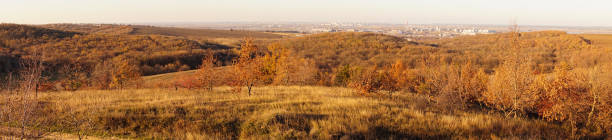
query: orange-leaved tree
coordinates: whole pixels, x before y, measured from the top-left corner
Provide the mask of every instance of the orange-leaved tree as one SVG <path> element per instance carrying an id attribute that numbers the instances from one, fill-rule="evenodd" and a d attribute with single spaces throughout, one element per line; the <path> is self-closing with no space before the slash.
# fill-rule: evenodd
<path id="1" fill-rule="evenodd" d="M 198 78 L 197 78 L 201 84 L 207 90 L 212 91 L 214 85 L 218 80 L 218 74 L 215 70 L 217 58 L 214 56 L 214 52 L 213 51 L 209 49 L 207 54 L 202 61 L 202 64 L 196 73 Z"/>
<path id="2" fill-rule="evenodd" d="M 111 88 L 117 88 L 121 89 L 128 85 L 132 83 L 139 82 L 141 77 L 141 72 L 136 62 L 127 58 L 118 57 L 120 58 L 114 58 L 113 62 L 115 70 L 113 71 L 112 72 L 112 80 L 109 86 Z"/>
<path id="3" fill-rule="evenodd" d="M 297 84 L 306 84 L 313 81 L 316 73 L 317 72 L 316 67 L 313 61 L 309 59 L 300 58 L 295 56 L 293 52 L 289 49 L 280 45 L 277 42 L 272 44 L 268 45 L 266 54 L 262 58 L 262 82 L 266 84 L 286 85 Z"/>
<path id="4" fill-rule="evenodd" d="M 241 45 L 239 57 L 237 61 L 234 61 L 234 74 L 232 79 L 230 85 L 234 87 L 234 91 L 238 92 L 241 91 L 242 87 L 245 86 L 247 87 L 249 97 L 251 94 L 252 88 L 257 84 L 261 82 L 262 78 L 262 61 L 259 56 L 260 56 L 259 50 L 258 46 L 253 43 L 253 38 L 247 37 Z"/>

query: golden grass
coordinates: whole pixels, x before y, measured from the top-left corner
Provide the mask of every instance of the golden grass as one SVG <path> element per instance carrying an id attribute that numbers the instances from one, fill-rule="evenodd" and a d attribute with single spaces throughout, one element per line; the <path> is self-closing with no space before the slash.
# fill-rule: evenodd
<path id="1" fill-rule="evenodd" d="M 190 71 L 185 71 L 169 73 L 154 75 L 150 76 L 146 76 L 142 77 L 144 82 L 143 85 L 152 87 L 156 85 L 156 84 L 171 83 L 175 83 L 179 77 L 188 76 L 195 76 L 197 70 L 188 70 Z"/>
<path id="2" fill-rule="evenodd" d="M 64 108 L 74 108 L 72 113 L 88 113 L 87 117 L 94 120 L 94 125 L 87 130 L 87 134 L 102 137 L 116 136 L 131 138 L 145 138 L 208 139 L 289 139 L 293 138 L 306 139 L 336 139 L 340 138 L 359 139 L 416 139 L 444 139 L 453 138 L 466 139 L 470 138 L 479 139 L 501 138 L 538 139 L 546 138 L 555 139 L 566 137 L 564 129 L 559 126 L 542 121 L 520 118 L 505 118 L 496 113 L 484 113 L 477 111 L 446 113 L 445 109 L 439 107 L 427 97 L 408 93 L 395 94 L 391 97 L 370 97 L 356 96 L 351 89 L 330 87 L 291 86 L 287 87 L 255 87 L 253 96 L 248 96 L 244 93 L 239 94 L 231 93 L 229 87 L 217 87 L 212 93 L 203 90 L 145 89 L 104 91 L 92 90 L 87 91 L 43 93 L 40 97 L 45 105 L 45 112 L 54 112 L 43 116 L 51 122 L 52 131 L 61 132 L 74 132 L 74 128 L 60 124 L 63 114 L 70 113 Z"/>
<path id="3" fill-rule="evenodd" d="M 584 37 L 586 39 L 591 40 L 594 45 L 602 46 L 607 47 L 612 47 L 612 34 L 581 34 L 580 36 Z"/>

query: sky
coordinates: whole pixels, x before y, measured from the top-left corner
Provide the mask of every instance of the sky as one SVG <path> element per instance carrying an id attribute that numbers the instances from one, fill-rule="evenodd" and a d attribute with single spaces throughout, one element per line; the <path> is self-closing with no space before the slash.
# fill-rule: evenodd
<path id="1" fill-rule="evenodd" d="M 0 0 L 0 22 L 7 23 L 30 24 L 63 23 L 160 23 L 183 22 L 345 22 L 380 23 L 437 24 L 484 24 L 507 25 L 515 22 L 520 25 L 586 26 L 612 26 L 612 0 L 606 0 Z"/>

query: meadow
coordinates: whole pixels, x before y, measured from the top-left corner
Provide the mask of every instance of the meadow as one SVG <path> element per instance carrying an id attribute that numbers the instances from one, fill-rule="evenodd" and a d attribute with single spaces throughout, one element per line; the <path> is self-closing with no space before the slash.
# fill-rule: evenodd
<path id="1" fill-rule="evenodd" d="M 540 120 L 527 118 L 506 118 L 500 113 L 491 113 L 478 109 L 467 111 L 453 111 L 432 101 L 430 97 L 409 93 L 401 93 L 380 97 L 368 97 L 355 95 L 352 89 L 333 87 L 299 86 L 268 86 L 254 89 L 252 96 L 246 96 L 246 93 L 232 93 L 229 87 L 219 87 L 211 91 L 204 90 L 170 89 L 98 90 L 87 90 L 72 92 L 52 92 L 40 94 L 41 112 L 51 112 L 40 117 L 42 124 L 37 129 L 53 132 L 88 135 L 95 138 L 182 139 L 387 139 L 496 139 L 501 138 L 522 139 L 565 138 L 563 127 Z M 30 137 L 51 137 L 42 132 L 42 136 L 32 135 Z"/>

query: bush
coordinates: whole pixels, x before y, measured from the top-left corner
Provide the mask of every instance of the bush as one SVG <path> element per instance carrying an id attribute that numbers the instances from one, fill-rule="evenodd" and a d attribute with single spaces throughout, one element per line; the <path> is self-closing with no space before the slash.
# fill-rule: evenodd
<path id="1" fill-rule="evenodd" d="M 348 84 L 348 88 L 349 87 L 356 89 L 358 93 L 362 95 L 366 95 L 370 93 L 376 93 L 381 90 L 382 90 L 384 86 L 389 83 L 386 82 L 390 77 L 384 73 L 380 73 L 376 68 L 371 68 L 362 72 L 357 76 L 352 79 Z"/>
<path id="2" fill-rule="evenodd" d="M 359 71 L 359 68 L 352 67 L 349 65 L 345 65 L 340 67 L 335 70 L 335 75 L 333 78 L 333 84 L 337 86 L 347 86 L 347 85 L 351 80 L 351 79 L 355 74 L 356 76 L 356 72 Z"/>
<path id="3" fill-rule="evenodd" d="M 469 62 L 464 65 L 453 65 L 445 69 L 448 71 L 444 71 L 445 79 L 443 86 L 439 90 L 440 92 L 437 99 L 440 104 L 451 110 L 460 109 L 465 108 L 472 104 L 476 104 L 480 102 L 479 98 L 487 91 L 487 85 L 489 76 L 482 69 L 478 69 Z"/>
<path id="4" fill-rule="evenodd" d="M 572 128 L 574 136 L 582 136 L 586 134 L 576 131 L 580 128 L 586 128 L 601 132 L 605 132 L 606 128 L 610 128 L 610 111 L 610 103 L 611 103 L 609 78 L 594 69 L 590 69 L 586 71 L 573 70 L 573 67 L 562 61 L 555 69 L 554 75 L 548 79 L 541 78 L 539 84 L 533 87 L 538 89 L 540 98 L 537 105 L 538 114 L 547 120 L 551 121 L 566 122 Z"/>

